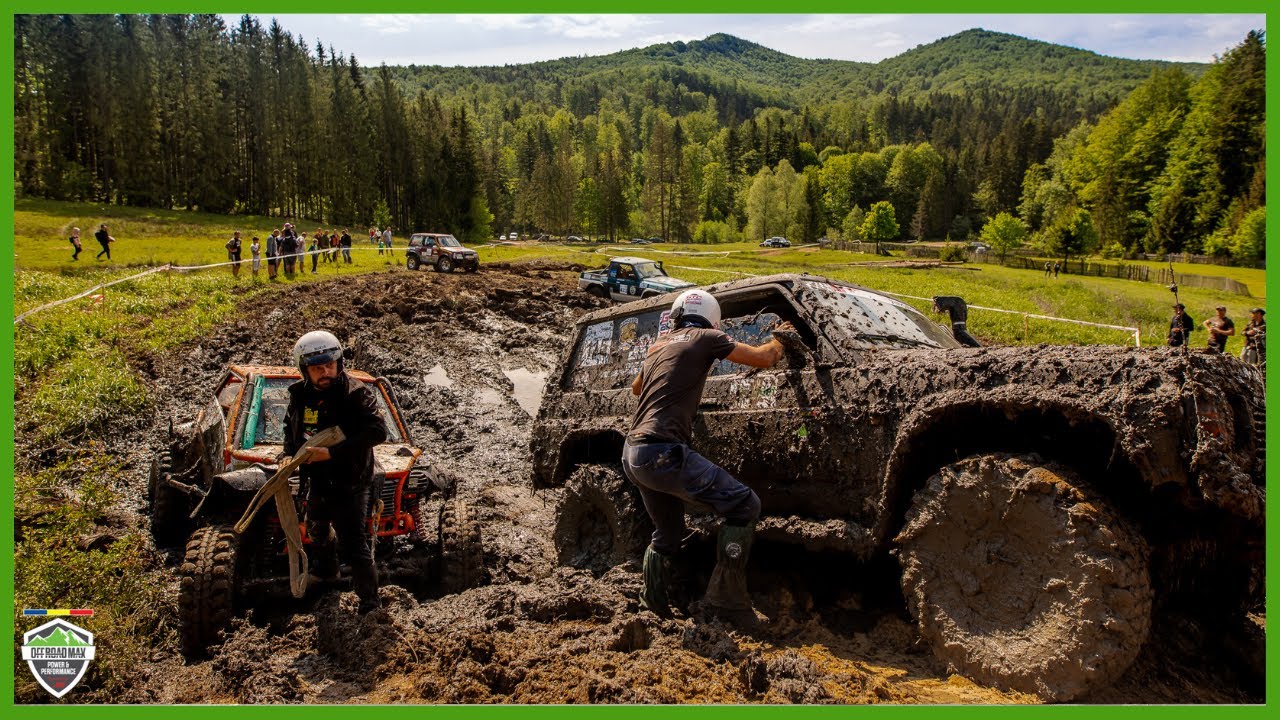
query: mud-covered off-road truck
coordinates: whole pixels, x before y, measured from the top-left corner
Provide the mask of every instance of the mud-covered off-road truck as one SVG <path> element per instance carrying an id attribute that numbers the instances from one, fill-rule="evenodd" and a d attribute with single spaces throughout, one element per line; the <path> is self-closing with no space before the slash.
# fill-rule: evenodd
<path id="1" fill-rule="evenodd" d="M 273 503 L 269 503 L 242 535 L 232 529 L 258 490 L 276 471 L 275 461 L 282 451 L 289 386 L 301 378 L 296 367 L 231 365 L 194 421 L 170 428 L 167 446 L 154 456 L 148 489 L 153 533 L 159 545 L 175 545 L 185 540 L 185 555 L 180 569 L 179 626 L 184 652 L 198 655 L 229 622 L 233 614 L 253 596 L 275 593 L 289 586 L 287 542 Z M 413 443 L 389 383 L 358 370 L 347 373 L 371 387 L 386 424 L 389 439 L 374 448 L 374 487 L 369 514 L 382 574 L 416 589 L 434 579 L 445 592 L 456 592 L 481 582 L 484 571 L 479 523 L 473 519 L 465 503 L 455 496 L 453 479 L 433 466 Z M 312 542 L 306 531 L 306 493 L 296 474 L 290 482 L 305 545 Z"/>
<path id="2" fill-rule="evenodd" d="M 896 554 L 901 570 L 901 591 L 924 641 L 955 670 L 981 682 L 1063 702 L 1109 684 L 1128 668 L 1149 636 L 1154 608 L 1164 603 L 1236 619 L 1261 602 L 1264 492 L 1264 399 L 1261 375 L 1233 357 L 1164 349 L 1054 346 L 981 348 L 963 329 L 965 306 L 960 298 L 936 298 L 934 309 L 953 313 L 950 332 L 904 302 L 860 287 L 807 275 L 776 275 L 710 286 L 722 308 L 724 330 L 740 342 L 763 343 L 777 320 L 793 322 L 803 343 L 772 369 L 759 371 L 722 360 L 713 366 L 694 426 L 694 447 L 753 488 L 763 501 L 758 538 L 849 559 L 848 578 Z M 651 529 L 641 502 L 616 463 L 636 404 L 629 387 L 650 345 L 669 330 L 669 298 L 654 298 L 585 315 L 548 384 L 531 440 L 535 488 L 564 487 L 555 536 L 560 563 L 601 570 L 640 557 Z"/>

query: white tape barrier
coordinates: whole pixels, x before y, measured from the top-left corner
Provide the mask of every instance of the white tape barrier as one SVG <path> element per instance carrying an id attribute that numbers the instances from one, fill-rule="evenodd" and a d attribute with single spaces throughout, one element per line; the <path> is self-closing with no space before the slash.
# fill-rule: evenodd
<path id="1" fill-rule="evenodd" d="M 1010 310 L 973 305 L 967 305 L 968 308 L 1023 316 L 1025 318 L 1033 318 L 1124 331 L 1132 335 L 1136 347 L 1141 347 L 1140 334 L 1140 328 L 1134 327 L 1112 325 L 1036 314 Z M 890 296 L 924 301 L 932 303 L 934 299 L 882 291 L 877 291 Z"/>
<path id="2" fill-rule="evenodd" d="M 34 313 L 65 304 L 88 296 L 98 290 L 169 269 L 167 265 L 147 270 L 134 275 L 98 285 L 74 296 L 42 305 L 28 310 L 17 316 L 14 321 L 15 325 Z"/>
<path id="3" fill-rule="evenodd" d="M 205 269 L 230 266 L 237 264 L 242 265 L 252 263 L 251 259 L 233 261 L 191 266 L 182 266 L 170 264 L 149 269 L 133 275 L 97 285 L 74 296 L 48 303 L 28 310 L 17 316 L 14 321 L 15 325 L 22 321 L 27 317 L 33 314 L 84 298 L 101 289 L 156 273 L 168 271 L 187 272 Z M 306 251 L 286 256 L 276 256 L 276 260 L 282 260 L 286 257 L 295 258 L 302 258 L 308 255 L 317 255 L 327 252 L 334 252 L 333 247 L 324 250 Z M 351 251 L 377 251 L 377 247 L 351 247 Z M 394 247 L 389 250 L 384 248 L 383 252 L 394 252 Z M 338 248 L 339 258 L 342 248 Z M 266 261 L 265 257 L 261 260 Z"/>

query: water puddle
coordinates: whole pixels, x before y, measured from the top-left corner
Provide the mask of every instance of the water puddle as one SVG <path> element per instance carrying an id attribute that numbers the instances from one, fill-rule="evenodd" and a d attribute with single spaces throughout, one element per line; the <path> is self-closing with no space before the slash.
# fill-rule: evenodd
<path id="1" fill-rule="evenodd" d="M 523 367 L 510 370 L 503 370 L 503 374 L 512 382 L 514 389 L 513 394 L 518 404 L 531 416 L 537 415 L 547 376 L 547 372 L 532 372 Z"/>
<path id="2" fill-rule="evenodd" d="M 452 387 L 454 381 L 449 378 L 445 370 L 441 365 L 437 364 L 424 376 L 423 381 L 425 385 L 429 386 Z"/>
<path id="3" fill-rule="evenodd" d="M 491 388 L 483 388 L 475 392 L 476 403 L 483 405 L 503 405 L 505 401 L 503 394 L 498 391 Z"/>

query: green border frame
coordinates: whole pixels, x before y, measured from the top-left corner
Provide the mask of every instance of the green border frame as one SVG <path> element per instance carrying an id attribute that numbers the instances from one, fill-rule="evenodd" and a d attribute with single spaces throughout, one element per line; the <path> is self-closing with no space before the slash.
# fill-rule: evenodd
<path id="1" fill-rule="evenodd" d="M 1184 705 L 1115 706 L 875 706 L 871 709 L 854 706 L 682 706 L 678 707 L 616 706 L 569 709 L 562 706 L 400 706 L 395 711 L 438 717 L 558 716 L 567 711 L 577 714 L 602 712 L 614 717 L 651 717 L 656 713 L 729 718 L 741 714 L 817 718 L 870 713 L 914 717 L 939 715 L 974 718 L 1007 713 L 1061 717 L 1268 718 L 1279 704 L 1280 672 L 1275 669 L 1277 638 L 1267 638 L 1266 705 L 1249 706 Z M 14 14 L 150 12 L 192 12 L 302 14 L 352 11 L 350 6 L 337 0 L 241 0 L 237 2 L 210 2 L 199 0 L 65 0 L 46 4 L 35 0 L 18 0 L 0 16 L 0 34 L 9 40 L 0 56 L 0 73 L 6 79 L 1 117 L 8 126 L 0 153 L 4 177 L 14 178 L 13 42 Z M 13 324 L 14 257 L 11 251 L 0 253 L 0 318 L 5 336 L 0 345 L 0 386 L 5 398 L 0 404 L 0 476 L 11 488 L 14 471 L 14 425 Z M 1053 1 L 1035 8 L 1043 13 L 1080 14 L 1154 13 L 1264 13 L 1269 36 L 1272 25 L 1271 3 L 1259 0 L 1227 0 L 1207 9 L 1204 2 L 1188 0 L 1122 0 L 1113 3 L 1102 0 Z M 440 0 L 431 3 L 411 0 L 376 0 L 359 8 L 360 13 L 388 12 L 457 14 L 484 12 L 543 12 L 601 14 L 600 0 L 544 0 L 532 3 L 503 0 Z M 944 0 L 908 0 L 909 9 L 888 0 L 847 1 L 815 0 L 804 9 L 809 13 L 1027 14 L 1027 5 L 1010 0 L 966 0 L 961 7 Z M 14 705 L 14 653 L 3 653 L 0 671 L 0 710 L 13 719 L 95 715 L 105 717 L 159 717 L 173 712 L 173 706 Z M 774 14 L 781 7 L 765 0 L 704 0 L 693 10 L 686 0 L 628 0 L 608 6 L 607 11 L 652 14 Z M 376 706 L 181 706 L 202 717 L 269 717 L 348 718 L 353 713 L 377 713 Z M 0 493 L 0 508 L 6 521 L 0 524 L 0 587 L 14 588 L 14 498 L 11 491 Z M 1277 147 L 1277 61 L 1275 53 L 1267 54 L 1267 146 Z M 1272 212 L 1267 217 L 1268 248 L 1273 262 L 1280 262 L 1280 219 Z M 1280 171 L 1276 162 L 1267 165 L 1267 204 L 1275 208 Z M 1275 503 L 1267 509 L 1266 557 L 1268 566 L 1275 550 Z M 4 631 L 13 638 L 13 595 L 4 592 Z M 12 187 L 0 196 L 0 213 L 12 218 L 15 200 Z M 1268 297 L 1280 299 L 1280 271 L 1267 274 Z M 1268 411 L 1268 442 L 1279 448 L 1280 432 Z M 1267 386 L 1267 405 L 1274 408 L 1280 397 L 1275 381 Z M 1266 582 L 1267 607 L 1279 581 L 1272 572 Z M 1273 368 L 1280 353 L 1280 343 L 1267 348 Z M 1267 485 L 1271 487 L 1277 463 L 1267 463 Z"/>

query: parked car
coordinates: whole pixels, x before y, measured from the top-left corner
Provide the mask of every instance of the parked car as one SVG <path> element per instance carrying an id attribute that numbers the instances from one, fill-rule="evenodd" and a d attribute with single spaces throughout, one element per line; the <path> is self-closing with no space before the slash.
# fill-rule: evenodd
<path id="1" fill-rule="evenodd" d="M 632 244 L 649 244 L 649 241 L 643 238 L 633 238 L 629 241 L 631 245 Z"/>
<path id="2" fill-rule="evenodd" d="M 455 237 L 449 234 L 427 233 L 416 233 L 411 236 L 406 252 L 406 265 L 409 270 L 415 270 L 428 265 L 438 272 L 451 272 L 459 266 L 469 272 L 475 272 L 478 268 L 478 254 L 473 250 L 465 248 Z"/>
<path id="3" fill-rule="evenodd" d="M 663 238 L 659 236 L 652 236 L 647 239 L 648 243 L 652 244 L 665 242 Z"/>
<path id="4" fill-rule="evenodd" d="M 566 242 L 573 243 L 580 243 L 587 242 L 584 238 L 575 235 L 571 235 L 566 238 Z"/>
<path id="5" fill-rule="evenodd" d="M 612 258 L 606 269 L 582 272 L 579 281 L 580 289 L 603 298 L 610 298 L 616 301 L 628 301 L 651 297 L 695 286 L 693 283 L 672 277 L 667 274 L 661 262 L 635 257 Z"/>
<path id="6" fill-rule="evenodd" d="M 767 239 L 760 244 L 760 247 L 785 248 L 791 246 L 791 243 L 783 237 L 779 236 L 775 236 Z"/>

